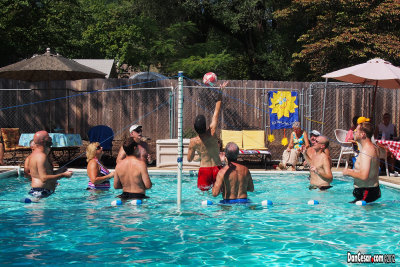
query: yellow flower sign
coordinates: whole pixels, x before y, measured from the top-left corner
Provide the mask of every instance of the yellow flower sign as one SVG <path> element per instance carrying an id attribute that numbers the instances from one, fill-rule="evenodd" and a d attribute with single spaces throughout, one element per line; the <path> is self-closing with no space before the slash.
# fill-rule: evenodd
<path id="1" fill-rule="evenodd" d="M 271 108 L 271 113 L 276 113 L 277 115 L 278 120 L 282 118 L 282 117 L 286 117 L 288 118 L 290 117 L 290 113 L 295 113 L 296 109 L 298 106 L 295 102 L 297 97 L 292 95 L 290 91 L 276 91 L 278 92 L 274 93 L 272 98 L 270 98 L 272 104 L 268 107 Z"/>

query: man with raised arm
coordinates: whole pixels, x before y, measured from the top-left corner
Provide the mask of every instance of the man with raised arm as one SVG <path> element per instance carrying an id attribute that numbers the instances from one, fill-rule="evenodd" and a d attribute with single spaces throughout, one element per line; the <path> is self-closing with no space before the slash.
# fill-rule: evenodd
<path id="1" fill-rule="evenodd" d="M 371 138 L 374 132 L 372 124 L 369 122 L 364 122 L 358 125 L 354 133 L 354 140 L 360 143 L 362 148 L 361 149 L 355 164 L 354 169 L 343 169 L 343 175 L 347 175 L 354 178 L 354 185 L 353 196 L 356 198 L 350 203 L 354 203 L 360 200 L 367 202 L 372 202 L 381 197 L 381 193 L 379 185 L 379 154 L 378 147 L 371 142 Z"/>
<path id="2" fill-rule="evenodd" d="M 140 155 L 139 159 L 146 163 L 147 163 L 151 164 L 152 162 L 151 155 L 150 157 L 148 144 L 144 141 L 143 142 L 142 130 L 142 126 L 136 124 L 131 126 L 129 130 L 130 133 L 130 137 L 138 144 L 138 147 Z M 127 156 L 122 146 L 121 145 L 116 161 L 117 165 L 118 164 Z"/>
<path id="3" fill-rule="evenodd" d="M 29 163 L 29 167 L 30 173 L 32 179 L 31 184 L 31 189 L 29 192 L 29 194 L 35 197 L 40 198 L 47 197 L 53 193 L 57 185 L 57 180 L 63 178 L 70 178 L 74 174 L 70 171 L 67 171 L 58 173 L 53 171 L 53 167 L 49 160 L 49 156 L 50 148 L 52 144 L 52 140 L 47 131 L 39 131 L 35 133 L 33 140 L 35 144 L 35 148 L 30 157 Z"/>
<path id="4" fill-rule="evenodd" d="M 140 159 L 140 151 L 138 145 L 132 138 L 128 138 L 124 143 L 123 148 L 127 156 L 116 166 L 114 176 L 114 188 L 123 190 L 122 194 L 118 196 L 123 200 L 132 199 L 141 199 L 148 198 L 144 192 L 152 187 L 152 183 L 149 176 L 146 163 Z"/>
<path id="5" fill-rule="evenodd" d="M 214 197 L 218 196 L 222 191 L 223 199 L 220 203 L 223 204 L 227 204 L 248 203 L 247 192 L 254 192 L 254 186 L 252 178 L 248 168 L 236 162 L 239 154 L 239 149 L 236 143 L 230 142 L 226 145 L 225 152 L 225 156 L 228 162 L 228 164 L 220 170 L 216 178 L 216 181 L 212 190 L 212 193 Z"/>
<path id="6" fill-rule="evenodd" d="M 313 153 L 312 158 L 308 153 L 311 151 L 308 149 L 303 154 L 306 160 L 310 166 L 310 184 L 309 189 L 315 189 L 326 190 L 332 187 L 330 184 L 333 180 L 333 176 L 331 170 L 331 161 L 329 156 L 324 153 L 325 150 L 329 148 L 329 140 L 324 136 L 318 136 L 315 140 L 313 147 Z"/>
<path id="7" fill-rule="evenodd" d="M 219 148 L 218 139 L 216 135 L 216 130 L 218 125 L 218 121 L 221 108 L 222 97 L 222 93 L 219 92 L 214 112 L 210 126 L 207 129 L 206 123 L 206 119 L 204 115 L 197 115 L 194 122 L 194 128 L 198 136 L 190 139 L 188 150 L 187 160 L 190 162 L 194 159 L 196 151 L 200 157 L 200 167 L 198 173 L 198 188 L 203 191 L 207 191 L 211 188 L 222 165 L 219 154 Z M 221 91 L 227 84 L 225 81 L 221 87 Z"/>

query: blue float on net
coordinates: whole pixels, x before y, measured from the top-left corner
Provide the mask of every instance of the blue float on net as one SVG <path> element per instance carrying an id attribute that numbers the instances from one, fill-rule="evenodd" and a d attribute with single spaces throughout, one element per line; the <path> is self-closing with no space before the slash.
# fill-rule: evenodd
<path id="1" fill-rule="evenodd" d="M 367 204 L 366 201 L 362 200 L 360 200 L 354 203 L 357 205 L 360 206 L 365 206 Z"/>
<path id="2" fill-rule="evenodd" d="M 21 201 L 19 202 L 26 203 L 30 203 L 33 201 L 29 198 L 23 198 L 19 200 Z"/>
<path id="3" fill-rule="evenodd" d="M 308 205 L 317 205 L 320 203 L 316 200 L 309 200 L 308 203 Z"/>
<path id="4" fill-rule="evenodd" d="M 262 206 L 269 206 L 273 205 L 273 202 L 270 200 L 264 200 L 261 202 Z"/>
<path id="5" fill-rule="evenodd" d="M 201 205 L 202 203 L 202 207 L 203 206 L 213 205 L 213 202 L 209 200 L 205 200 L 203 201 L 202 201 Z"/>
<path id="6" fill-rule="evenodd" d="M 141 205 L 142 204 L 142 200 L 138 199 L 133 199 L 135 200 L 131 200 L 130 203 L 132 205 Z"/>
<path id="7" fill-rule="evenodd" d="M 122 205 L 122 201 L 120 200 L 115 200 L 111 202 L 112 207 L 113 206 L 117 206 Z"/>

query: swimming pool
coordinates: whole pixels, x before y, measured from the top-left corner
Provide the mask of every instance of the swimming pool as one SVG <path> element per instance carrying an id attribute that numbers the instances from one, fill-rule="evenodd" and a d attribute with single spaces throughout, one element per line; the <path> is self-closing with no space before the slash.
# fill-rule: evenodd
<path id="1" fill-rule="evenodd" d="M 37 203 L 27 204 L 3 200 L 17 200 L 26 196 L 30 186 L 25 178 L 0 179 L 1 192 L 0 197 L 1 203 L 0 261 L 4 264 L 50 264 L 55 265 L 78 264 L 108 264 L 185 265 L 264 265 L 269 264 L 312 265 L 316 264 L 347 265 L 347 253 L 391 254 L 400 250 L 400 227 L 398 220 L 400 197 L 399 191 L 382 186 L 382 198 L 375 203 L 363 207 L 347 203 L 353 199 L 351 182 L 335 177 L 331 190 L 324 192 L 307 190 L 308 181 L 305 174 L 282 174 L 254 175 L 255 192 L 248 194 L 256 206 L 200 206 L 201 201 L 208 199 L 218 202 L 222 197 L 214 198 L 207 193 L 200 192 L 196 187 L 196 176 L 183 176 L 182 206 L 179 212 L 176 206 L 176 177 L 172 174 L 151 175 L 154 186 L 147 194 L 151 197 L 143 206 L 126 205 L 114 207 L 109 204 L 121 190 L 112 190 L 96 193 L 85 190 L 88 178 L 82 172 L 69 179 L 62 179 L 55 194 Z M 274 206 L 264 207 L 258 204 L 267 199 L 273 200 Z M 314 206 L 306 205 L 309 199 L 319 200 L 320 204 Z"/>

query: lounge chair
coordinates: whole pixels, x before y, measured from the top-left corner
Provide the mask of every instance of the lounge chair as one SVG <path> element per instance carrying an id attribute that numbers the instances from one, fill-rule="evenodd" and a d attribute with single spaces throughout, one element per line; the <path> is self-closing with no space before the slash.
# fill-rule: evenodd
<path id="1" fill-rule="evenodd" d="M 265 132 L 262 130 L 244 130 L 240 131 L 226 130 L 222 130 L 221 133 L 222 144 L 223 148 L 225 147 L 228 142 L 234 142 L 238 145 L 239 149 L 239 155 L 248 156 L 254 156 L 260 158 L 266 170 L 268 164 L 271 160 L 271 155 L 265 146 Z"/>
<path id="2" fill-rule="evenodd" d="M 26 147 L 20 146 L 18 144 L 20 136 L 20 129 L 18 128 L 1 128 L 1 136 L 3 140 L 4 146 L 4 150 L 5 154 L 7 153 L 11 153 L 11 157 L 8 157 L 4 159 L 7 163 L 11 164 L 22 163 L 25 156 L 24 153 L 28 153 L 31 151 L 30 147 Z M 21 154 L 21 157 L 19 157 L 19 154 Z"/>

